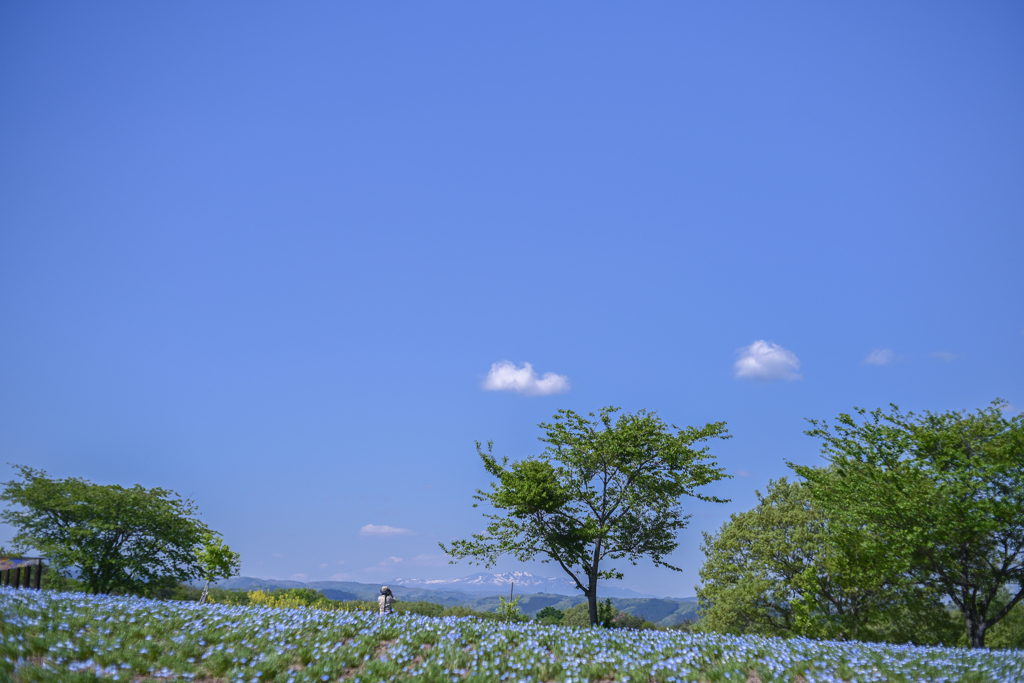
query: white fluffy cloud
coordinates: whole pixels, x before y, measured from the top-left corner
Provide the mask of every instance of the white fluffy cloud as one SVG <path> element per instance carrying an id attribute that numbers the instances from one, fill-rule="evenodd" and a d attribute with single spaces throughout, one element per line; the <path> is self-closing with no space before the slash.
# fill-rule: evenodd
<path id="1" fill-rule="evenodd" d="M 411 535 L 413 532 L 407 529 L 394 527 L 385 525 L 379 525 L 367 524 L 360 528 L 360 535 L 367 536 L 384 536 Z"/>
<path id="2" fill-rule="evenodd" d="M 886 365 L 892 362 L 895 358 L 895 354 L 892 350 L 886 349 L 876 349 L 869 354 L 863 361 L 865 364 L 880 365 Z"/>
<path id="3" fill-rule="evenodd" d="M 568 377 L 551 372 L 547 372 L 539 378 L 530 363 L 524 362 L 523 367 L 518 369 L 512 361 L 505 360 L 493 364 L 481 387 L 487 391 L 510 391 L 526 395 L 534 396 L 567 393 L 570 389 Z"/>
<path id="4" fill-rule="evenodd" d="M 934 358 L 948 362 L 955 360 L 958 356 L 952 352 L 944 351 L 939 351 L 928 354 L 933 358 Z"/>
<path id="5" fill-rule="evenodd" d="M 792 352 L 776 344 L 763 340 L 758 340 L 749 345 L 738 350 L 739 357 L 734 365 L 735 378 L 769 381 L 778 379 L 795 380 L 801 379 L 801 375 L 796 372 L 800 367 L 800 361 Z"/>

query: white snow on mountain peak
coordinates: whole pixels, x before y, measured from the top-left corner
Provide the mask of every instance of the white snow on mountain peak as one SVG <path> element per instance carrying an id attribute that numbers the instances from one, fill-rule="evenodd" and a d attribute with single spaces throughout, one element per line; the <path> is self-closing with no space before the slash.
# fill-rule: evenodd
<path id="1" fill-rule="evenodd" d="M 387 581 L 391 585 L 432 589 L 495 594 L 499 591 L 514 587 L 516 592 L 531 593 L 548 593 L 564 595 L 579 595 L 580 591 L 572 580 L 568 578 L 539 577 L 523 571 L 513 571 L 498 573 L 479 573 L 457 579 L 430 579 L 398 578 Z M 656 597 L 611 585 L 606 585 L 603 581 L 600 585 L 600 594 L 614 597 Z"/>
<path id="2" fill-rule="evenodd" d="M 499 573 L 479 573 L 457 579 L 424 579 L 402 578 L 393 579 L 389 582 L 398 585 L 437 588 L 450 588 L 456 590 L 491 590 L 498 587 L 507 587 L 513 585 L 527 589 L 549 589 L 558 588 L 563 590 L 576 590 L 573 582 L 568 579 L 538 577 L 524 571 L 515 571 Z"/>

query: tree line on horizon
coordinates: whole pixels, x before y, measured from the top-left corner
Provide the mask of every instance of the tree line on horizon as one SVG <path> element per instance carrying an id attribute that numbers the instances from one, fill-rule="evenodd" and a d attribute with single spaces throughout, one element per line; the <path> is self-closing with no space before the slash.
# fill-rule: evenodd
<path id="1" fill-rule="evenodd" d="M 812 419 L 806 433 L 822 442 L 823 467 L 787 463 L 802 481 L 772 480 L 752 510 L 733 514 L 717 533 L 704 535 L 697 631 L 984 647 L 990 633 L 996 646 L 1024 648 L 1024 415 L 1004 417 L 1005 403 L 998 400 L 978 412 L 903 413 L 897 408 L 840 414 L 833 424 Z M 731 438 L 723 421 L 679 429 L 652 412 L 623 413 L 607 406 L 594 415 L 560 409 L 551 423 L 541 423 L 543 454 L 511 462 L 476 444 L 484 469 L 496 480 L 474 498 L 491 506 L 486 531 L 441 547 L 456 562 L 463 559 L 490 567 L 502 556 L 557 563 L 587 599 L 578 610 L 591 625 L 612 624 L 598 597 L 598 579 L 622 579 L 621 560 L 635 565 L 642 558 L 679 572 L 666 558 L 678 548 L 677 533 L 689 523 L 681 503 L 686 496 L 716 503 L 729 502 L 703 492 L 704 487 L 729 477 L 710 452 L 709 440 Z M 0 512 L 0 519 L 16 528 L 15 545 L 36 550 L 49 557 L 50 586 L 59 586 L 76 569 L 84 589 L 96 593 L 166 594 L 184 581 L 226 579 L 238 572 L 239 560 L 218 535 L 196 519 L 196 505 L 167 490 L 101 486 L 76 478 L 58 480 L 25 466 L 14 466 L 21 478 L 5 483 L 0 499 L 12 506 Z"/>

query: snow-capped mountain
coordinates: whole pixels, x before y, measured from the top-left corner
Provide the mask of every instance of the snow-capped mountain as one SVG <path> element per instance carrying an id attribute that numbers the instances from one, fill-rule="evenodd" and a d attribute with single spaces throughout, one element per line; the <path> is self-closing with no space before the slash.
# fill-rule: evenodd
<path id="1" fill-rule="evenodd" d="M 508 592 L 514 583 L 515 593 L 548 593 L 564 595 L 576 595 L 581 594 L 569 577 L 561 578 L 538 577 L 526 572 L 517 571 L 498 573 L 479 573 L 457 579 L 434 579 L 397 578 L 387 581 L 392 585 L 441 590 L 455 590 L 474 593 L 498 594 Z M 640 598 L 655 597 L 601 582 L 599 594 L 610 597 L 625 597 Z"/>

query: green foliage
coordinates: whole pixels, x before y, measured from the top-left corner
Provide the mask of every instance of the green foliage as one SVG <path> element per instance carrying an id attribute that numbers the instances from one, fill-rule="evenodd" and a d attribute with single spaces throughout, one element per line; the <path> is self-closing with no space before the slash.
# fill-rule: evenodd
<path id="1" fill-rule="evenodd" d="M 310 588 L 290 588 L 276 590 L 271 593 L 275 598 L 292 601 L 298 606 L 304 606 L 311 607 L 319 605 L 324 606 L 329 606 L 333 601 L 328 600 L 320 591 Z"/>
<path id="2" fill-rule="evenodd" d="M 173 584 L 168 584 L 163 586 L 159 589 L 152 592 L 148 597 L 161 600 L 168 600 L 194 602 L 198 602 L 203 592 L 190 584 L 183 583 Z"/>
<path id="3" fill-rule="evenodd" d="M 598 605 L 598 624 L 604 628 L 608 628 L 612 627 L 614 619 L 619 615 L 619 611 L 612 604 L 609 598 Z"/>
<path id="4" fill-rule="evenodd" d="M 41 580 L 41 588 L 45 590 L 51 590 L 65 592 L 86 592 L 87 586 L 82 582 L 64 575 L 48 566 L 44 565 Z"/>
<path id="5" fill-rule="evenodd" d="M 415 614 L 424 616 L 437 617 L 445 616 L 445 606 L 439 604 L 423 601 L 402 601 L 393 603 L 395 612 L 402 614 Z"/>
<path id="6" fill-rule="evenodd" d="M 283 609 L 305 608 L 331 612 L 377 612 L 379 607 L 377 601 L 361 600 L 352 600 L 340 601 L 327 599 L 320 591 L 309 588 L 298 588 L 280 589 L 269 592 L 263 591 L 242 591 L 213 588 L 209 590 L 209 602 L 217 605 L 240 606 L 252 605 Z M 431 617 L 473 617 L 487 619 L 497 618 L 495 613 L 485 613 L 461 606 L 448 606 L 422 601 L 395 601 L 393 610 L 399 614 L 421 615 Z"/>
<path id="7" fill-rule="evenodd" d="M 563 618 L 564 612 L 551 606 L 546 606 L 535 615 L 535 619 L 540 622 L 550 625 L 559 625 Z"/>
<path id="8" fill-rule="evenodd" d="M 588 627 L 594 625 L 606 628 L 611 628 L 615 620 L 620 614 L 617 608 L 612 605 L 610 600 L 606 599 L 603 603 L 598 604 L 598 620 L 596 624 L 591 623 L 589 604 L 585 602 L 572 607 L 565 611 L 560 623 L 565 626 Z"/>
<path id="9" fill-rule="evenodd" d="M 472 617 L 490 619 L 495 618 L 495 613 L 485 613 L 462 606 L 448 606 L 424 601 L 394 602 L 395 612 L 402 614 L 412 614 L 433 617 Z"/>
<path id="10" fill-rule="evenodd" d="M 1011 608 L 1005 617 L 992 627 L 987 634 L 986 647 L 997 649 L 1019 649 L 1024 650 L 1024 602 L 1019 602 Z M 1003 590 L 998 599 L 997 604 L 1002 605 L 1009 601 L 1011 597 L 1009 591 Z"/>
<path id="11" fill-rule="evenodd" d="M 654 413 L 623 414 L 615 418 L 618 408 L 609 407 L 587 417 L 568 410 L 559 410 L 552 423 L 539 424 L 545 435 L 539 439 L 549 446 L 541 456 L 511 463 L 495 458 L 490 442 L 485 452 L 477 442 L 477 451 L 487 472 L 497 480 L 488 491 L 478 490 L 475 498 L 492 506 L 498 513 L 484 515 L 490 520 L 485 533 L 441 547 L 455 561 L 466 558 L 489 567 L 505 554 L 524 562 L 540 556 L 561 566 L 588 599 L 590 622 L 598 622 L 597 580 L 622 578 L 623 573 L 615 567 L 601 567 L 606 560 L 625 560 L 635 565 L 644 556 L 657 565 L 680 571 L 665 559 L 677 548 L 676 534 L 689 523 L 679 501 L 685 495 L 712 502 L 726 502 L 699 492 L 700 488 L 727 476 L 701 444 L 713 438 L 729 438 L 724 422 L 683 429 L 665 423 Z"/>
<path id="12" fill-rule="evenodd" d="M 242 606 L 250 604 L 249 595 L 248 591 L 224 589 L 215 587 L 209 589 L 208 596 L 208 602 L 215 604 L 233 606 Z"/>
<path id="13" fill-rule="evenodd" d="M 635 615 L 625 612 L 619 611 L 613 618 L 610 624 L 612 628 L 625 628 L 639 630 L 649 630 L 657 628 L 654 624 L 647 620 L 641 615 Z"/>
<path id="14" fill-rule="evenodd" d="M 200 572 L 200 577 L 207 582 L 199 601 L 203 602 L 208 594 L 210 582 L 221 578 L 226 579 L 230 578 L 238 573 L 240 566 L 240 557 L 239 553 L 231 551 L 220 535 L 213 532 L 207 532 L 203 534 L 201 545 L 195 549 L 195 553 Z"/>
<path id="15" fill-rule="evenodd" d="M 0 499 L 21 509 L 8 508 L 0 513 L 0 519 L 18 530 L 13 540 L 18 547 L 34 549 L 49 559 L 52 568 L 64 574 L 76 566 L 79 570 L 79 578 L 92 593 L 130 592 L 150 595 L 201 575 L 202 570 L 195 551 L 211 531 L 196 516 L 195 504 L 166 489 L 96 485 L 79 478 L 49 479 L 44 472 L 23 466 L 15 466 L 22 479 L 5 482 Z"/>
<path id="16" fill-rule="evenodd" d="M 510 600 L 506 600 L 503 596 L 499 596 L 500 603 L 495 612 L 499 620 L 505 622 L 515 622 L 528 621 L 529 619 L 518 607 L 520 597 Z"/>
<path id="17" fill-rule="evenodd" d="M 808 480 L 815 503 L 837 524 L 836 543 L 871 560 L 875 576 L 901 574 L 908 585 L 918 585 L 944 594 L 962 614 L 971 647 L 983 647 L 986 633 L 1024 599 L 1024 414 L 1008 419 L 1001 414 L 1005 403 L 997 400 L 988 408 L 971 413 L 961 412 L 902 414 L 894 404 L 889 413 L 856 409 L 856 417 L 842 413 L 833 425 L 813 420 L 808 434 L 823 440 L 822 452 L 838 476 L 823 476 L 824 470 L 793 465 L 794 469 Z M 1011 586 L 1009 600 L 999 601 L 1000 591 Z"/>
<path id="18" fill-rule="evenodd" d="M 240 565 L 240 557 L 239 553 L 231 551 L 229 547 L 223 543 L 223 539 L 218 533 L 208 532 L 203 535 L 202 543 L 195 551 L 201 573 L 199 577 L 206 581 L 214 581 L 221 578 L 227 579 L 237 575 Z"/>
<path id="19" fill-rule="evenodd" d="M 462 617 L 471 617 L 487 619 L 494 619 L 494 613 L 482 613 L 463 606 L 450 606 L 445 608 L 441 616 Z"/>
<path id="20" fill-rule="evenodd" d="M 564 611 L 563 617 L 560 622 L 562 626 L 585 627 L 591 627 L 591 622 L 589 612 L 589 606 L 587 602 L 583 602 Z"/>
<path id="21" fill-rule="evenodd" d="M 275 590 L 269 593 L 262 591 L 252 591 L 248 592 L 249 604 L 256 605 L 262 605 L 275 608 L 307 608 L 325 611 L 360 612 L 377 612 L 379 604 L 375 601 L 354 600 L 350 601 L 336 601 L 330 600 L 317 590 L 309 588 L 291 588 Z"/>
<path id="22" fill-rule="evenodd" d="M 837 544 L 835 524 L 813 503 L 808 486 L 783 479 L 770 482 L 765 496 L 757 491 L 758 505 L 750 511 L 734 514 L 716 535 L 705 533 L 702 547 L 707 559 L 700 572 L 703 584 L 697 591 L 702 613 L 698 626 L 701 630 L 737 634 L 758 634 L 899 642 L 953 642 L 958 634 L 938 596 L 906 583 L 899 571 L 888 575 L 880 571 L 872 556 L 856 552 L 866 541 L 859 535 L 860 545 Z M 815 473 L 819 482 L 828 482 L 834 475 L 824 471 Z"/>

